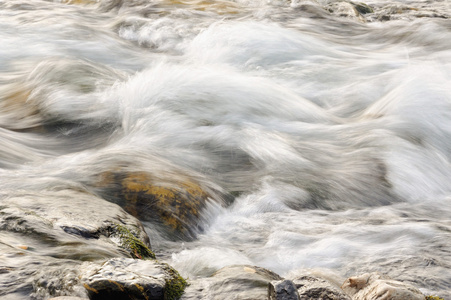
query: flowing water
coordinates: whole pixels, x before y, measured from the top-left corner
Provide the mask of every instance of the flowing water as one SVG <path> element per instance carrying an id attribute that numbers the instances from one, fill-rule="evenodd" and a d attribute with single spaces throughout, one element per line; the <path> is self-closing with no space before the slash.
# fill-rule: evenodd
<path id="1" fill-rule="evenodd" d="M 40 1 L 0 0 L 0 190 L 2 199 L 19 190 L 29 195 L 46 190 L 63 190 L 86 185 L 95 174 L 124 162 L 150 172 L 159 173 L 168 168 L 177 169 L 234 198 L 228 206 L 212 205 L 204 212 L 205 224 L 196 239 L 188 241 L 169 239 L 145 222 L 156 254 L 191 279 L 208 276 L 221 267 L 234 264 L 248 264 L 264 267 L 288 277 L 306 273 L 319 274 L 339 282 L 350 276 L 376 271 L 417 286 L 423 293 L 451 297 L 451 5 L 447 0 L 373 0 L 366 2 L 375 12 L 352 15 L 353 9 L 341 14 L 335 1 L 269 0 L 204 1 L 190 0 Z M 1 244 L 13 244 L 13 236 L 0 232 Z M 43 248 L 42 255 L 47 255 L 52 250 Z"/>

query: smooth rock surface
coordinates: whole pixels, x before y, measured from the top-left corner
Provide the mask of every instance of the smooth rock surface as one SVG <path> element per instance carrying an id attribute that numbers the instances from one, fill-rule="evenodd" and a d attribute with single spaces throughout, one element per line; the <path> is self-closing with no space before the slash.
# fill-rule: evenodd
<path id="1" fill-rule="evenodd" d="M 0 209 L 0 229 L 10 232 L 14 232 L 33 240 L 33 242 L 24 241 L 23 246 L 37 248 L 42 247 L 41 243 L 54 246 L 55 256 L 80 260 L 120 256 L 124 256 L 120 237 L 116 237 L 116 231 L 115 227 L 119 224 L 124 227 L 129 227 L 144 244 L 150 247 L 149 239 L 141 223 L 116 205 L 103 200 L 93 195 L 81 191 L 68 190 L 64 191 L 45 191 L 40 194 L 31 195 L 27 194 L 19 194 L 3 199 Z M 95 251 L 88 251 L 80 245 L 86 244 L 99 248 L 100 252 L 97 256 Z M 70 242 L 71 251 L 66 251 Z"/>
<path id="2" fill-rule="evenodd" d="M 181 299 L 201 299 L 230 300 L 234 299 L 239 300 L 252 300 L 259 299 L 266 300 L 268 297 L 268 284 L 272 281 L 279 281 L 283 279 L 277 274 L 263 268 L 245 265 L 236 265 L 222 268 L 215 273 L 210 277 L 191 281 L 184 294 Z"/>
<path id="3" fill-rule="evenodd" d="M 369 273 L 358 276 L 348 278 L 341 287 L 347 294 L 351 295 L 353 300 L 424 300 L 425 296 L 416 288 L 408 284 L 394 280 L 386 276 L 384 276 L 378 273 Z"/>
<path id="4" fill-rule="evenodd" d="M 329 12 L 337 16 L 356 20 L 364 22 L 365 20 L 361 15 L 355 6 L 350 3 L 346 2 L 335 2 L 330 4 L 325 8 L 329 11 Z"/>
<path id="5" fill-rule="evenodd" d="M 300 298 L 299 294 L 294 283 L 290 280 L 284 279 L 286 280 L 278 281 L 271 281 L 268 287 L 268 299 L 271 300 L 299 300 Z"/>
<path id="6" fill-rule="evenodd" d="M 190 239 L 196 236 L 197 232 L 202 231 L 202 212 L 211 200 L 219 198 L 212 196 L 212 192 L 191 178 L 185 177 L 180 174 L 166 178 L 162 178 L 148 172 L 119 170 L 103 172 L 99 175 L 96 187 L 99 194 L 104 198 L 119 205 L 127 212 L 141 220 L 153 223 L 156 226 L 161 226 L 166 233 L 177 238 Z"/>
<path id="7" fill-rule="evenodd" d="M 149 239 L 140 222 L 118 206 L 88 193 L 81 191 L 67 189 L 63 191 L 44 191 L 34 194 L 22 193 L 13 191 L 9 192 L 10 197 L 4 197 L 0 206 L 0 271 L 0 298 L 7 297 L 25 298 L 32 294 L 37 299 L 60 296 L 73 296 L 84 297 L 86 293 L 79 281 L 79 268 L 83 262 L 109 259 L 113 257 L 131 257 L 133 249 L 125 242 L 133 237 L 133 241 L 146 248 L 150 247 Z M 118 224 L 129 232 L 128 237 L 118 231 Z M 61 269 L 61 263 L 66 267 Z"/>
<path id="8" fill-rule="evenodd" d="M 351 298 L 347 295 L 344 292 L 327 281 L 322 279 L 310 276 L 303 276 L 293 280 L 293 281 L 297 288 L 300 296 L 301 300 L 315 299 L 328 300 L 351 300 Z"/>
<path id="9" fill-rule="evenodd" d="M 114 258 L 101 265 L 93 264 L 88 265 L 82 279 L 83 285 L 86 289 L 90 299 L 94 300 L 101 299 L 144 299 L 148 300 L 155 299 L 176 299 L 174 292 L 174 284 L 178 284 L 180 279 L 179 274 L 166 264 L 153 260 L 137 260 L 125 258 Z"/>

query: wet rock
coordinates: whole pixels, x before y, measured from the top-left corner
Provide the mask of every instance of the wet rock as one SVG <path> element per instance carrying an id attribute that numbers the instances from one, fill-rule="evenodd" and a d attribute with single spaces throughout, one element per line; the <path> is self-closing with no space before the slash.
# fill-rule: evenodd
<path id="1" fill-rule="evenodd" d="M 151 251 L 148 237 L 139 221 L 114 204 L 85 192 L 67 189 L 62 191 L 49 191 L 30 194 L 11 191 L 7 192 L 10 196 L 2 198 L 0 209 L 0 269 L 0 290 L 0 298 L 18 294 L 17 298 L 26 299 L 32 295 L 38 299 L 51 297 L 72 295 L 82 297 L 86 294 L 85 289 L 79 284 L 79 266 L 86 261 L 104 260 L 115 257 L 151 258 L 155 256 Z"/>
<path id="2" fill-rule="evenodd" d="M 63 0 L 62 3 L 70 4 L 81 5 L 90 5 L 99 3 L 101 1 L 91 0 Z"/>
<path id="3" fill-rule="evenodd" d="M 17 233 L 24 237 L 23 245 L 37 249 L 47 246 L 53 246 L 52 251 L 54 256 L 81 260 L 119 256 L 124 256 L 128 252 L 134 252 L 129 248 L 131 235 L 125 235 L 122 229 L 127 228 L 133 236 L 145 246 L 150 247 L 149 239 L 141 223 L 136 219 L 129 215 L 118 206 L 86 193 L 69 190 L 30 195 L 28 194 L 12 196 L 2 200 L 2 205 L 0 209 L 0 229 Z"/>
<path id="4" fill-rule="evenodd" d="M 47 299 L 48 297 L 59 296 L 72 296 L 76 297 L 87 298 L 87 295 L 80 283 L 80 275 L 79 268 L 80 264 L 73 261 L 65 261 L 64 267 L 62 267 L 57 263 L 63 263 L 52 259 L 42 259 L 44 260 L 34 259 L 32 263 L 27 266 L 29 267 L 34 265 L 32 264 L 40 264 L 41 268 L 29 274 L 28 280 L 32 280 L 33 291 L 30 298 L 35 299 Z M 32 271 L 35 268 L 31 268 Z"/>
<path id="5" fill-rule="evenodd" d="M 156 259 L 155 255 L 150 249 L 150 245 L 144 242 L 138 238 L 139 234 L 135 231 L 134 232 L 124 226 L 120 225 L 114 225 L 112 236 L 119 238 L 120 246 L 128 251 L 133 258 L 142 259 Z"/>
<path id="6" fill-rule="evenodd" d="M 103 265 L 91 264 L 87 267 L 82 280 L 84 285 L 91 300 L 104 299 L 147 299 L 145 300 L 156 299 L 166 300 L 178 299 L 181 295 L 186 285 L 185 281 L 176 271 L 166 264 L 158 262 L 154 260 L 136 260 L 124 258 L 114 258 L 104 263 Z"/>
<path id="7" fill-rule="evenodd" d="M 349 295 L 351 295 L 353 300 L 370 300 L 368 299 L 377 300 L 403 300 L 407 299 L 412 300 L 424 300 L 425 296 L 416 288 L 408 284 L 397 281 L 377 273 L 368 273 L 355 277 L 351 277 L 346 280 L 342 286 L 342 289 Z"/>
<path id="8" fill-rule="evenodd" d="M 374 11 L 370 6 L 362 2 L 357 3 L 353 2 L 350 2 L 354 7 L 360 14 L 364 14 L 373 13 Z"/>
<path id="9" fill-rule="evenodd" d="M 283 279 L 277 274 L 263 268 L 252 266 L 240 265 L 225 267 L 219 270 L 210 277 L 196 280 L 190 282 L 190 286 L 187 287 L 184 294 L 181 299 L 212 299 L 219 300 L 238 299 L 243 300 L 268 299 L 268 285 L 273 281 L 279 281 Z"/>
<path id="10" fill-rule="evenodd" d="M 271 281 L 268 287 L 268 300 L 299 300 L 300 296 L 294 284 L 291 280 L 284 280 L 280 281 Z"/>
<path id="11" fill-rule="evenodd" d="M 310 2 L 305 2 L 295 3 L 298 1 L 292 1 L 292 2 L 291 6 L 295 9 L 299 11 L 301 15 L 309 18 L 316 19 L 322 19 L 326 18 L 327 12 L 324 8 L 318 5 L 316 5 Z"/>
<path id="12" fill-rule="evenodd" d="M 127 212 L 141 220 L 147 221 L 159 226 L 163 227 L 170 236 L 179 238 L 190 239 L 196 236 L 197 232 L 202 231 L 202 212 L 206 207 L 209 201 L 217 197 L 212 196 L 212 193 L 193 180 L 186 177 L 182 178 L 168 178 L 163 180 L 145 172 L 119 171 L 106 172 L 102 173 L 98 179 L 97 188 L 100 195 L 106 199 L 116 203 L 123 207 Z"/>
<path id="13" fill-rule="evenodd" d="M 451 16 L 447 14 L 427 6 L 419 6 L 417 7 L 400 4 L 393 5 L 388 5 L 381 8 L 375 11 L 376 18 L 380 21 L 397 20 L 412 20 L 418 18 L 450 18 Z"/>
<path id="14" fill-rule="evenodd" d="M 351 298 L 338 288 L 333 285 L 327 281 L 322 279 L 310 276 L 303 276 L 293 280 L 293 281 L 297 288 L 300 296 L 301 300 L 315 299 L 328 300 L 351 300 Z"/>
<path id="15" fill-rule="evenodd" d="M 48 299 L 50 300 L 85 300 L 90 298 L 85 297 L 87 298 L 76 297 L 72 296 L 61 296 L 52 298 Z"/>
<path id="16" fill-rule="evenodd" d="M 365 22 L 365 20 L 360 14 L 356 7 L 350 3 L 346 2 L 336 2 L 329 4 L 326 8 L 329 12 L 335 15 L 340 17 L 344 17 L 360 21 Z"/>
<path id="17" fill-rule="evenodd" d="M 0 89 L 0 124 L 1 128 L 6 128 L 12 130 L 22 130 L 41 127 L 40 126 L 43 120 L 39 113 L 39 109 L 34 99 L 30 96 L 32 92 L 32 87 L 24 83 L 15 82 L 8 85 L 3 85 Z"/>

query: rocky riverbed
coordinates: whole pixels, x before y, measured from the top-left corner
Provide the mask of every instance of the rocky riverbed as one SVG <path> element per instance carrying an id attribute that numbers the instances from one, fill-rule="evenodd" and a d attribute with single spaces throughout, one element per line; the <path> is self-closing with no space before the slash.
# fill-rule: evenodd
<path id="1" fill-rule="evenodd" d="M 8 300 L 35 299 L 352 299 L 447 299 L 451 297 L 451 130 L 451 2 L 444 0 L 370 0 L 365 2 L 328 0 L 151 0 L 0 0 L 0 233 L 0 298 Z"/>
<path id="2" fill-rule="evenodd" d="M 422 300 L 426 297 L 417 288 L 376 273 L 349 278 L 339 287 L 336 282 L 308 275 L 287 279 L 267 269 L 249 265 L 234 265 L 222 268 L 208 277 L 191 280 L 183 278 L 175 269 L 166 263 L 160 262 L 151 249 L 151 242 L 140 221 L 123 210 L 119 205 L 108 202 L 86 191 L 65 189 L 60 191 L 49 191 L 38 194 L 29 194 L 10 191 L 3 200 L 0 210 L 1 238 L 10 242 L 1 244 L 3 261 L 0 271 L 1 295 L 6 299 L 29 297 L 33 299 L 163 299 L 264 299 L 274 300 L 305 299 L 326 299 L 343 300 L 360 299 Z M 133 197 L 124 196 L 124 206 L 133 211 L 131 206 L 138 207 L 149 205 L 159 206 L 158 200 L 167 207 L 171 202 L 174 211 L 170 216 L 179 222 L 186 211 L 199 210 L 198 202 L 189 200 L 206 194 L 189 185 L 187 190 L 175 192 L 177 188 L 166 189 L 141 182 L 139 186 L 121 185 L 123 195 L 132 193 Z M 168 226 L 172 235 L 177 231 L 182 235 L 188 232 L 186 228 L 197 223 L 191 219 L 192 223 L 182 226 L 173 226 L 175 220 L 159 226 Z M 136 177 L 134 173 L 118 177 L 123 181 Z M 180 215 L 176 212 L 184 202 Z M 144 193 L 136 193 L 137 188 Z"/>

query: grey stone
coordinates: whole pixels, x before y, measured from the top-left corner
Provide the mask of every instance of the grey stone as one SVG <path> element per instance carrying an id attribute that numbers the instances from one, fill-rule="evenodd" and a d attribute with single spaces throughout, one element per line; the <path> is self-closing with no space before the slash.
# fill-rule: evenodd
<path id="1" fill-rule="evenodd" d="M 322 279 L 310 276 L 303 276 L 293 280 L 298 290 L 299 294 L 301 300 L 315 299 L 322 300 L 351 300 L 351 298 L 347 295 L 344 292 L 327 281 Z"/>
<path id="2" fill-rule="evenodd" d="M 117 233 L 116 227 L 118 224 L 131 230 L 141 242 L 150 248 L 149 239 L 141 223 L 118 206 L 85 192 L 68 190 L 64 191 L 50 191 L 39 194 L 16 195 L 2 200 L 2 207 L 0 207 L 0 229 L 20 235 L 24 237 L 30 237 L 24 239 L 24 247 L 30 247 L 39 248 L 51 245 L 54 252 L 52 256 L 83 260 L 104 259 L 110 257 L 117 257 L 126 256 L 121 238 Z M 70 245 L 71 251 L 66 251 Z"/>
<path id="3" fill-rule="evenodd" d="M 190 281 L 190 285 L 186 288 L 185 293 L 181 299 L 199 300 L 197 299 L 234 300 L 243 300 L 268 299 L 268 284 L 272 281 L 278 281 L 283 279 L 279 275 L 263 268 L 246 265 L 236 265 L 222 268 L 212 275 L 211 277 Z"/>
<path id="4" fill-rule="evenodd" d="M 342 1 L 344 2 L 334 2 L 328 5 L 327 5 L 326 9 L 331 13 L 337 16 L 357 20 L 363 22 L 365 22 L 365 20 L 361 15 L 356 7 L 350 3 L 346 2 Z"/>
<path id="5" fill-rule="evenodd" d="M 25 193 L 10 191 L 8 198 L 3 198 L 0 208 L 0 254 L 0 298 L 10 297 L 14 298 L 17 293 L 22 300 L 31 296 L 40 299 L 46 299 L 51 297 L 66 296 L 85 297 L 86 293 L 79 279 L 80 274 L 79 269 L 83 262 L 88 261 L 104 260 L 114 257 L 132 257 L 132 251 L 126 242 L 131 240 L 134 247 L 144 254 L 142 249 L 150 246 L 148 237 L 139 221 L 114 204 L 83 191 L 67 189 L 60 191 L 44 191 L 40 193 Z M 127 228 L 128 235 L 118 231 L 118 223 L 121 228 Z"/>
<path id="6" fill-rule="evenodd" d="M 350 2 L 360 14 L 362 14 L 373 13 L 374 11 L 370 6 L 364 3 L 360 2 L 356 3 L 354 2 Z"/>
<path id="7" fill-rule="evenodd" d="M 384 276 L 378 273 L 367 273 L 362 275 L 348 278 L 341 287 L 348 294 L 352 296 L 352 300 L 424 300 L 425 296 L 416 288 L 408 284 L 397 281 L 392 279 L 387 276 Z"/>
<path id="8" fill-rule="evenodd" d="M 94 264 L 87 264 L 82 281 L 91 300 L 102 299 L 164 299 L 170 299 L 171 288 L 170 283 L 176 282 L 179 278 L 179 274 L 166 264 L 153 260 L 136 260 L 128 258 L 114 258 L 109 260 L 102 265 Z"/>
<path id="9" fill-rule="evenodd" d="M 273 281 L 269 283 L 268 290 L 268 299 L 271 300 L 299 300 L 300 298 L 299 294 L 296 288 L 296 287 L 292 281 L 285 279 L 287 280 L 277 281 Z"/>

